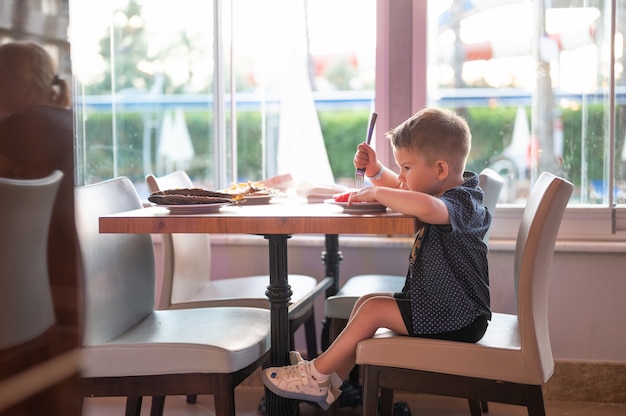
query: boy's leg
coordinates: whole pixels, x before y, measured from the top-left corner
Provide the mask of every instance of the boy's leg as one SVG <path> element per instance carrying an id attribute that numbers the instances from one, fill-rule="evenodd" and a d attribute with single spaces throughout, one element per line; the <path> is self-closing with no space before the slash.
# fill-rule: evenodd
<path id="1" fill-rule="evenodd" d="M 356 301 L 351 312 L 348 322 L 351 320 L 362 303 L 373 297 L 392 297 L 393 299 L 393 293 L 372 293 L 361 296 L 357 301 Z"/>
<path id="2" fill-rule="evenodd" d="M 373 297 L 377 297 L 381 296 L 383 297 L 387 296 L 389 297 L 393 297 L 393 293 L 372 293 L 364 295 L 357 300 L 354 305 L 349 318 L 348 321 L 353 317 L 358 309 L 362 303 L 369 299 Z M 354 366 L 350 371 L 346 379 L 346 380 L 350 380 L 354 385 L 359 385 L 359 372 L 358 367 Z"/>
<path id="3" fill-rule="evenodd" d="M 344 379 L 348 376 L 350 370 L 354 367 L 356 346 L 359 341 L 373 337 L 378 328 L 388 328 L 402 335 L 407 335 L 408 333 L 395 299 L 391 295 L 373 296 L 367 295 L 356 303 L 352 316 L 346 327 L 328 349 L 315 359 L 315 367 L 320 373 L 329 374 L 335 372 Z"/>
<path id="4" fill-rule="evenodd" d="M 328 349 L 312 362 L 302 361 L 295 365 L 280 367 L 268 367 L 263 372 L 263 380 L 265 385 L 276 394 L 289 398 L 314 401 L 327 408 L 336 397 L 328 399 L 330 378 L 335 372 L 344 380 L 355 363 L 355 351 L 357 343 L 374 335 L 377 329 L 382 327 L 391 329 L 401 334 L 408 334 L 396 301 L 392 296 L 375 296 L 367 299 L 362 302 L 344 330 Z"/>

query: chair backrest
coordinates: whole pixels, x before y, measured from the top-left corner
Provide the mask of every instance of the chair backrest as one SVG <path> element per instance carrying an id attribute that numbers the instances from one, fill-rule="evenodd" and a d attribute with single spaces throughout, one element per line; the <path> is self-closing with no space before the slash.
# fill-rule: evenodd
<path id="1" fill-rule="evenodd" d="M 163 277 L 160 294 L 157 303 L 157 309 L 167 309 L 173 304 L 182 302 L 189 299 L 192 295 L 198 291 L 199 287 L 210 280 L 211 260 L 211 248 L 209 236 L 205 234 L 163 234 L 162 243 L 164 260 L 163 269 Z M 150 174 L 145 178 L 150 192 L 169 189 L 191 188 L 195 186 L 186 171 L 177 171 L 160 177 Z"/>
<path id="2" fill-rule="evenodd" d="M 99 229 L 99 217 L 124 211 L 142 208 L 141 200 L 129 179 L 121 177 L 102 182 L 75 188 L 75 208 L 76 224 L 84 269 L 84 308 L 85 312 L 84 341 L 86 345 L 107 341 L 143 319 L 154 310 L 155 272 L 154 256 L 151 236 L 146 234 L 100 234 Z"/>
<path id="3" fill-rule="evenodd" d="M 38 337 L 55 323 L 55 315 L 48 272 L 47 252 L 50 221 L 56 197 L 63 175 L 61 171 L 56 170 L 45 178 L 28 180 L 0 178 L 0 217 L 2 221 L 0 236 L 0 350 L 18 345 Z"/>
<path id="4" fill-rule="evenodd" d="M 520 327 L 522 352 L 528 364 L 527 369 L 536 373 L 528 375 L 546 381 L 553 372 L 554 364 L 549 336 L 548 319 L 548 296 L 549 280 L 556 239 L 562 218 L 574 187 L 570 182 L 544 171 L 537 180 L 526 203 L 518 233 L 515 252 L 514 267 L 514 275 L 518 304 L 518 318 Z"/>
<path id="5" fill-rule="evenodd" d="M 503 179 L 498 173 L 491 169 L 485 167 L 479 175 L 479 180 L 480 186 L 484 193 L 483 204 L 494 218 L 496 206 L 503 184 Z M 489 241 L 490 231 L 488 230 L 483 239 L 486 243 Z"/>

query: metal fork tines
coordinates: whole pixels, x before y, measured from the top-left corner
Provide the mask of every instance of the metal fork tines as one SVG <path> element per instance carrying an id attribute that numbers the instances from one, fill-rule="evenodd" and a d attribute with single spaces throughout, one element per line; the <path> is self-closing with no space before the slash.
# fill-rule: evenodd
<path id="1" fill-rule="evenodd" d="M 365 169 L 361 168 L 360 168 L 356 170 L 355 175 L 356 188 L 359 189 L 363 187 L 364 185 L 364 173 Z"/>
<path id="2" fill-rule="evenodd" d="M 370 144 L 374 128 L 377 117 L 377 112 L 372 112 L 370 116 L 366 139 L 366 143 L 369 145 Z M 357 168 L 355 174 L 355 180 L 356 188 L 359 189 L 363 187 L 364 185 L 365 168 Z"/>

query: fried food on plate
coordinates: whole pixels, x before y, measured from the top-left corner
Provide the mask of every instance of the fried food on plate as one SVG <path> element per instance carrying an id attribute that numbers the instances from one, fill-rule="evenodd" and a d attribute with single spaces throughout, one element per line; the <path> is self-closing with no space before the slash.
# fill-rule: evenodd
<path id="1" fill-rule="evenodd" d="M 249 196 L 264 196 L 275 195 L 276 191 L 270 188 L 268 188 L 261 182 L 257 182 L 247 181 L 249 182 L 233 184 L 230 188 L 221 191 L 225 193 L 231 195 L 239 195 L 244 197 Z"/>
<path id="2" fill-rule="evenodd" d="M 222 203 L 226 202 L 235 203 L 243 197 L 222 192 L 212 191 L 199 188 L 181 188 L 179 189 L 172 189 L 154 192 L 148 197 L 148 201 L 161 205 L 182 205 L 201 204 Z"/>

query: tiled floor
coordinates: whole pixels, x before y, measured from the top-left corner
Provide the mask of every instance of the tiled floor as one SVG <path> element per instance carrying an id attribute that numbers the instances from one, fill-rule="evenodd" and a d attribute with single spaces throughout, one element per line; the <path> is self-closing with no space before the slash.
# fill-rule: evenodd
<path id="1" fill-rule="evenodd" d="M 465 401 L 460 399 L 438 397 L 422 395 L 412 395 L 400 393 L 396 395 L 396 400 L 408 402 L 413 416 L 469 416 L 469 412 Z M 546 406 L 547 416 L 626 416 L 626 403 L 613 404 L 547 401 Z M 180 396 L 167 397 L 164 416 L 193 416 L 202 415 L 206 416 L 215 415 L 213 408 L 212 396 L 199 396 L 196 404 L 187 404 L 184 397 Z M 83 416 L 120 416 L 124 414 L 124 398 L 90 398 L 85 400 Z M 263 389 L 259 387 L 251 387 L 239 386 L 236 391 L 237 415 L 248 416 L 260 416 L 257 407 L 263 394 Z M 489 403 L 489 409 L 488 416 L 523 416 L 527 415 L 525 408 L 494 403 Z M 300 416 L 324 415 L 322 411 L 302 402 L 300 406 Z M 339 415 L 360 415 L 360 407 L 340 409 Z M 149 415 L 149 400 L 145 400 L 142 416 Z"/>

